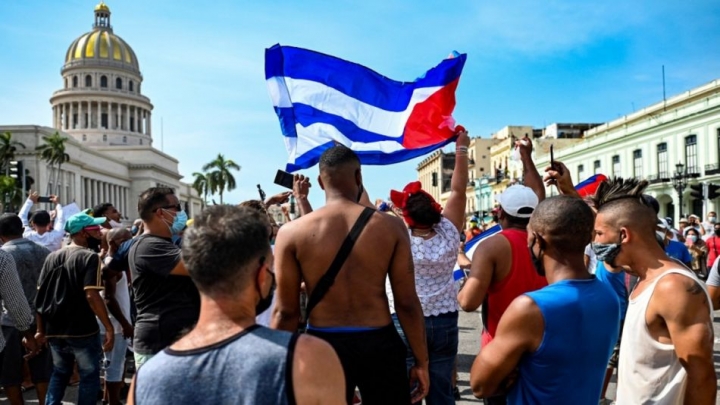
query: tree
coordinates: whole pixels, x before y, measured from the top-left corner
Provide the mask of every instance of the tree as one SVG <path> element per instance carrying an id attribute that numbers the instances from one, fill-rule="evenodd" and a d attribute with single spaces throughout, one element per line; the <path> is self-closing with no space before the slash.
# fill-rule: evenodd
<path id="1" fill-rule="evenodd" d="M 59 195 L 59 184 L 61 172 L 61 166 L 70 160 L 70 156 L 65 151 L 65 144 L 68 139 L 67 137 L 62 137 L 57 131 L 54 134 L 48 137 L 43 137 L 45 144 L 36 147 L 36 150 L 39 154 L 42 160 L 45 160 L 50 170 L 50 175 L 48 181 L 48 194 Z M 53 192 L 51 184 L 55 186 L 55 192 Z"/>
<path id="2" fill-rule="evenodd" d="M 20 142 L 13 140 L 11 132 L 0 133 L 0 168 L 4 169 L 5 176 L 9 175 L 10 162 L 15 160 L 15 154 L 19 148 L 26 149 L 25 145 Z"/>
<path id="3" fill-rule="evenodd" d="M 217 158 L 203 166 L 203 170 L 207 172 L 212 169 L 215 169 L 205 175 L 210 179 L 211 191 L 213 194 L 217 191 L 220 198 L 220 204 L 223 204 L 223 195 L 224 191 L 233 191 L 236 187 L 236 181 L 230 170 L 240 171 L 242 168 L 230 159 L 225 159 L 224 155 L 218 154 Z"/>
<path id="4" fill-rule="evenodd" d="M 6 176 L 0 175 L 0 195 L 3 207 L 3 212 L 13 212 L 16 206 L 18 206 L 22 201 L 22 193 L 16 184 L 16 179 Z"/>
<path id="5" fill-rule="evenodd" d="M 203 206 L 207 203 L 207 198 L 208 194 L 214 194 L 215 190 L 214 184 L 212 182 L 210 177 L 203 173 L 195 172 L 191 175 L 193 175 L 195 179 L 194 180 L 192 186 L 203 198 L 202 202 Z"/>

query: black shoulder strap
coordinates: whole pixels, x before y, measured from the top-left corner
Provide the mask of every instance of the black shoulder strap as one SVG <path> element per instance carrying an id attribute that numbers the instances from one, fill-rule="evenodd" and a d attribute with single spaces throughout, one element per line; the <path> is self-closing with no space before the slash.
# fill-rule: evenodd
<path id="1" fill-rule="evenodd" d="M 356 241 L 371 217 L 375 213 L 374 209 L 366 207 L 361 214 L 345 239 L 332 263 L 327 271 L 318 282 L 309 298 L 306 311 L 306 316 L 305 323 L 309 318 L 311 312 L 314 308 L 325 296 L 333 284 L 336 277 L 353 248 Z"/>

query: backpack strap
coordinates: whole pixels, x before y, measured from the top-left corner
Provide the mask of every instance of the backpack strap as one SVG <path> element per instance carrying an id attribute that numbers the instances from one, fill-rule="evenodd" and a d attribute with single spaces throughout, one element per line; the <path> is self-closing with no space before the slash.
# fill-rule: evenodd
<path id="1" fill-rule="evenodd" d="M 373 208 L 366 207 L 362 212 L 343 242 L 338 252 L 326 273 L 321 277 L 309 298 L 307 306 L 305 323 L 309 320 L 310 314 L 314 308 L 324 297 L 334 283 L 335 279 L 353 248 L 355 243 L 371 217 L 375 212 Z"/>

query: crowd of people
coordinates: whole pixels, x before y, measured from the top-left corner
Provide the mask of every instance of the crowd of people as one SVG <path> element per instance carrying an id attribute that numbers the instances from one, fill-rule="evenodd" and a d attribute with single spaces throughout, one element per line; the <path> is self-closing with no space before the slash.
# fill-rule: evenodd
<path id="1" fill-rule="evenodd" d="M 443 209 L 416 181 L 390 193 L 390 201 L 372 202 L 364 188 L 360 162 L 354 151 L 337 144 L 320 156 L 318 184 L 327 198 L 324 206 L 314 211 L 309 202 L 310 179 L 296 174 L 293 191 L 236 205 L 211 205 L 189 220 L 172 189 L 155 186 L 138 197 L 139 219 L 128 227 L 110 202 L 71 215 L 54 195 L 52 211 L 33 210 L 39 196 L 32 192 L 19 213 L 0 216 L 0 299 L 4 302 L 0 343 L 0 383 L 12 405 L 23 404 L 22 385 L 30 378 L 42 404 L 61 404 L 67 385 L 78 378 L 78 404 L 95 404 L 101 391 L 104 403 L 115 405 L 125 400 L 126 357 L 131 349 L 136 371 L 126 398 L 129 404 L 417 404 L 454 404 L 457 398 L 458 310 L 482 312 L 481 347 L 469 373 L 472 392 L 489 404 L 604 404 L 609 380 L 617 368 L 617 404 L 711 404 L 715 402 L 712 311 L 720 305 L 720 278 L 717 245 L 720 229 L 714 212 L 702 223 L 692 215 L 675 229 L 668 218 L 658 218 L 658 202 L 645 193 L 646 181 L 618 178 L 606 181 L 590 199 L 578 196 L 567 168 L 557 161 L 541 176 L 532 161 L 532 144 L 528 138 L 516 142 L 523 165 L 523 185 L 509 186 L 498 198 L 492 221 L 503 230 L 483 239 L 469 258 L 462 242 L 482 236 L 486 225 L 479 219 L 467 223 L 465 214 L 469 137 L 459 130 L 450 195 Z M 267 208 L 286 201 L 293 194 L 300 216 L 278 227 Z M 456 283 L 453 273 L 457 263 L 468 270 L 464 279 Z M 546 185 L 557 188 L 560 196 L 545 197 Z"/>

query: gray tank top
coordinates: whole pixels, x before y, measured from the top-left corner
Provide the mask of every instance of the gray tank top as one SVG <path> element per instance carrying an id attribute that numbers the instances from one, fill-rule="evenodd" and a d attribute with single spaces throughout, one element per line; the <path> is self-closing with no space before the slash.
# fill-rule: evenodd
<path id="1" fill-rule="evenodd" d="M 229 405 L 258 405 L 295 404 L 292 380 L 292 360 L 298 335 L 254 325 L 250 328 L 220 342 L 203 348 L 186 351 L 177 351 L 167 348 L 159 353 L 138 370 L 134 394 L 136 404 L 169 405 L 195 405 L 206 404 Z"/>

